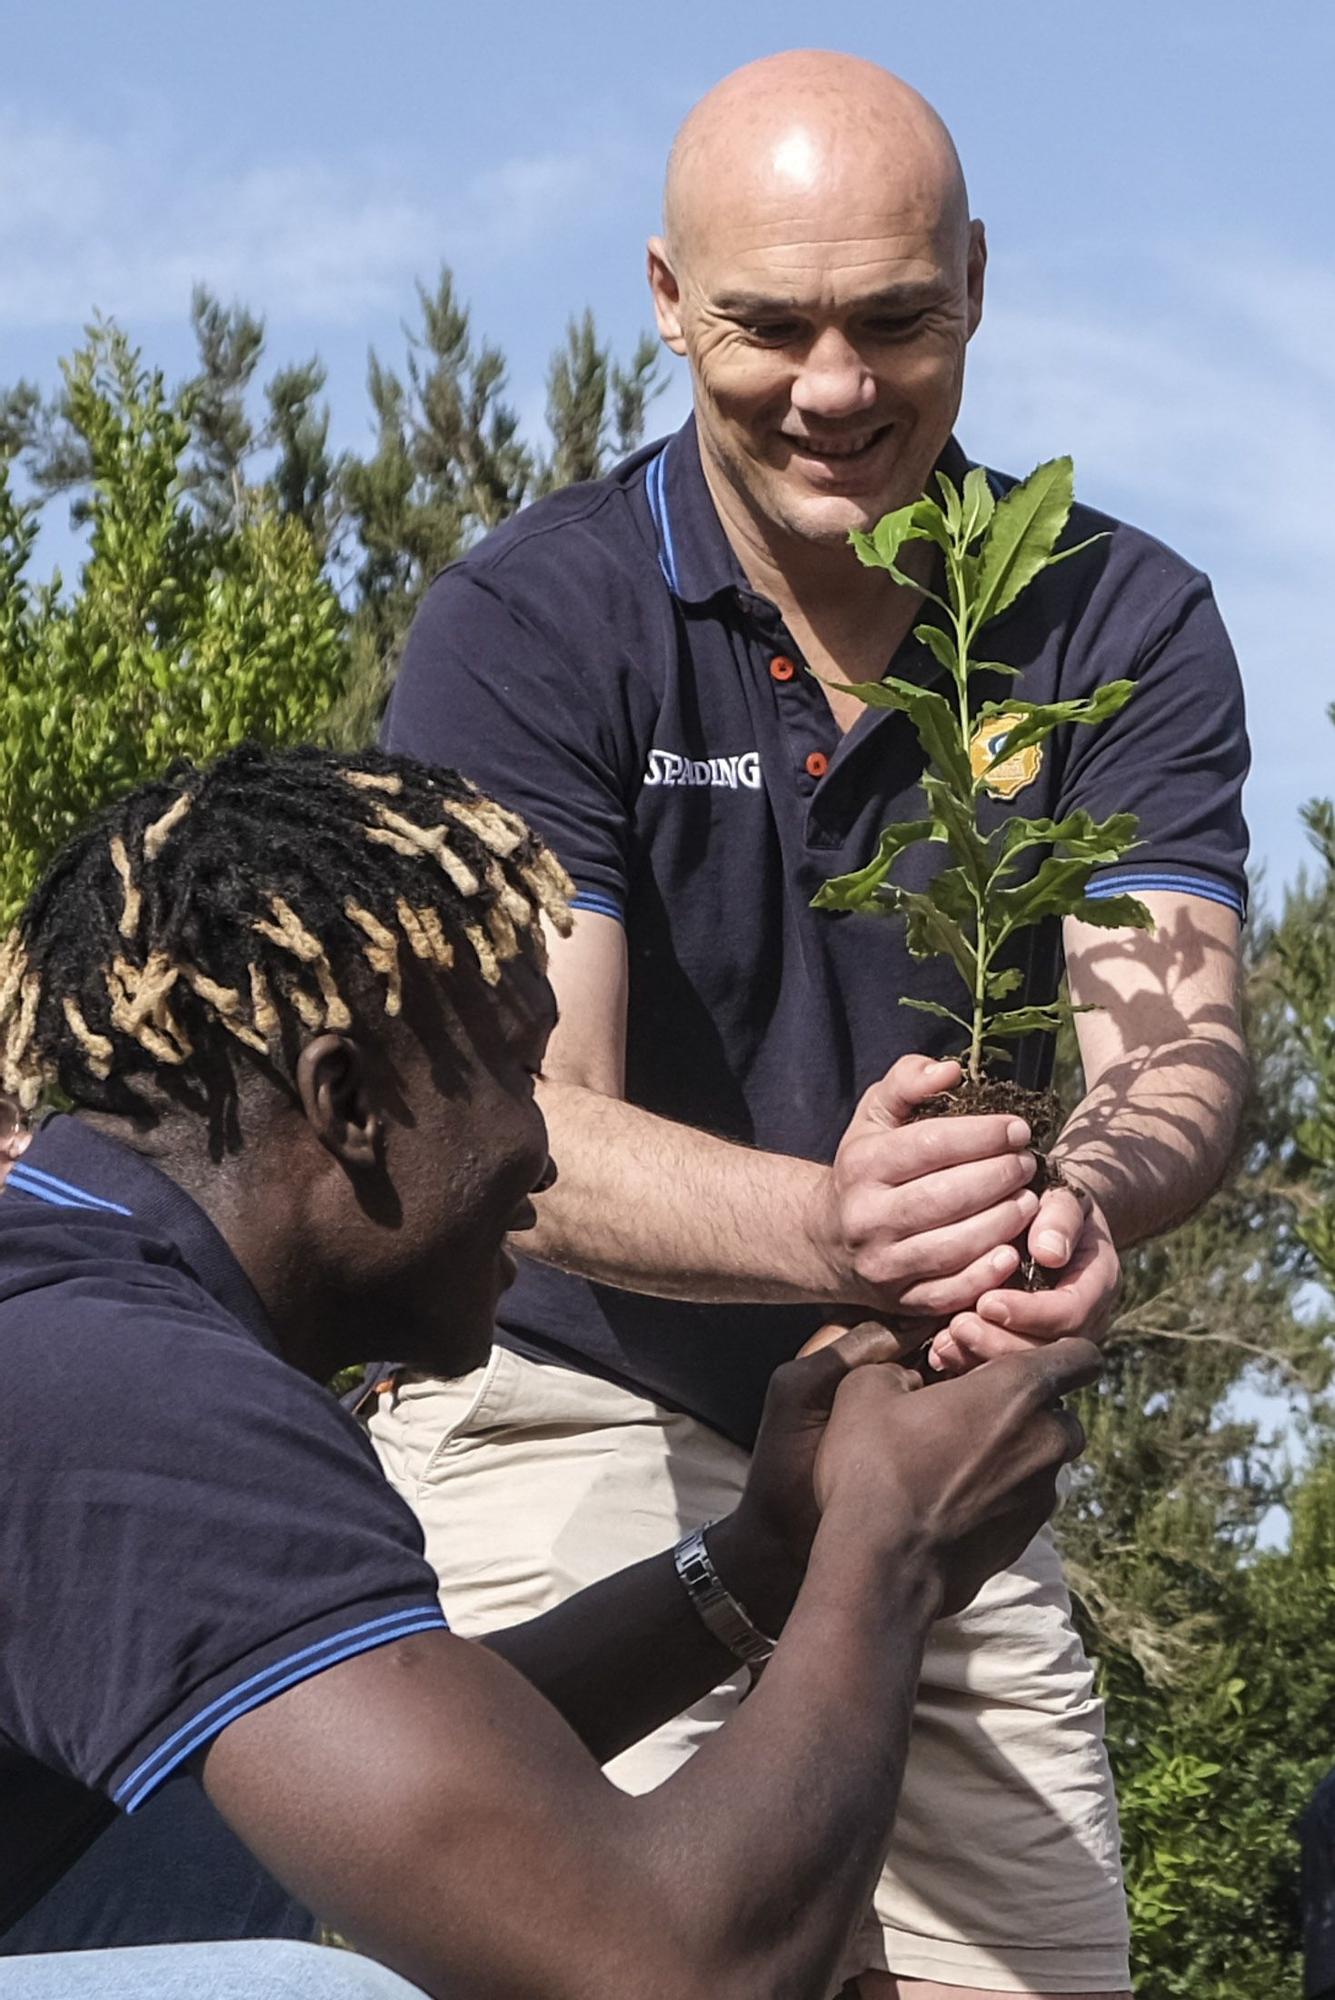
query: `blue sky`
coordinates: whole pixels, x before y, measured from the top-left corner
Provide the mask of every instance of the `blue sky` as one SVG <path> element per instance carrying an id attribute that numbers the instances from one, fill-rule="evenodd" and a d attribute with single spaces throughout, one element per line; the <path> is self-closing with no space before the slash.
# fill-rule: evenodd
<path id="1" fill-rule="evenodd" d="M 624 348 L 648 322 L 641 242 L 656 220 L 661 163 L 675 125 L 693 100 L 728 68 L 773 49 L 819 41 L 888 63 L 926 91 L 953 127 L 992 247 L 988 312 L 973 347 L 961 434 L 970 452 L 1016 472 L 1062 449 L 1074 453 L 1081 495 L 1158 533 L 1210 570 L 1244 664 L 1256 757 L 1248 811 L 1271 885 L 1291 876 L 1303 857 L 1298 801 L 1335 785 L 1335 735 L 1323 713 L 1335 693 L 1327 606 L 1335 533 L 1327 491 L 1335 455 L 1335 146 L 1328 100 L 1335 63 L 1335 11 L 1314 0 L 1280 0 L 1266 11 L 1229 0 L 1122 0 L 1116 8 L 1043 0 L 916 9 L 756 4 L 490 6 L 241 0 L 199 16 L 172 1 L 5 0 L 0 106 L 0 382 L 25 374 L 48 383 L 93 306 L 115 313 L 173 376 L 189 368 L 188 297 L 197 277 L 267 313 L 272 364 L 319 351 L 328 362 L 337 443 L 366 442 L 365 350 L 398 356 L 414 278 L 450 262 L 477 322 L 510 356 L 512 398 L 532 423 L 541 415 L 546 359 L 568 316 L 588 303 Z M 679 373 L 658 407 L 664 429 L 686 409 Z"/>

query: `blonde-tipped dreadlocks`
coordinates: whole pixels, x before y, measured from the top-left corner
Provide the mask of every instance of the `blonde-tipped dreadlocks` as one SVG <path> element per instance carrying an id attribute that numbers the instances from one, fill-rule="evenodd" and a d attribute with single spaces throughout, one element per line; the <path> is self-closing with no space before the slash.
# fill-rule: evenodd
<path id="1" fill-rule="evenodd" d="M 452 773 L 374 751 L 351 756 L 310 749 L 274 753 L 247 744 L 202 768 L 183 764 L 107 809 L 56 856 L 0 952 L 0 1085 L 30 1110 L 53 1083 L 76 1105 L 111 1111 L 135 1108 L 134 1076 L 170 1070 L 214 1101 L 240 1047 L 287 1071 L 304 1032 L 350 1028 L 374 1007 L 392 1016 L 401 1008 L 405 967 L 413 960 L 444 973 L 470 954 L 483 978 L 494 985 L 507 961 L 526 949 L 544 962 L 541 915 L 568 933 L 570 879 L 524 823 Z"/>

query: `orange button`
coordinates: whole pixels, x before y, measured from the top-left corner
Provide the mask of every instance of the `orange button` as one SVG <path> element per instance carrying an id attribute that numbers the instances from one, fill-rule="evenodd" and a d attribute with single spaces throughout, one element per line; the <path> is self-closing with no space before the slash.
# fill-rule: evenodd
<path id="1" fill-rule="evenodd" d="M 828 757 L 823 753 L 817 751 L 809 754 L 805 761 L 805 769 L 812 778 L 818 780 L 824 776 L 828 768 Z"/>
<path id="2" fill-rule="evenodd" d="M 794 678 L 796 671 L 794 660 L 785 656 L 775 656 L 770 663 L 770 672 L 773 679 L 778 682 L 787 682 Z"/>

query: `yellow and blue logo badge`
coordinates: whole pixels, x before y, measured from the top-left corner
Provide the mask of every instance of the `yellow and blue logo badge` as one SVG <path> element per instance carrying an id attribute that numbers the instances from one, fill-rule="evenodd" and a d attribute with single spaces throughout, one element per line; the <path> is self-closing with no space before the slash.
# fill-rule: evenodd
<path id="1" fill-rule="evenodd" d="M 969 756 L 973 775 L 993 797 L 1010 800 L 1037 778 L 1042 764 L 1042 745 L 1031 743 L 987 769 L 1008 734 L 1020 725 L 1025 717 L 1016 713 L 1003 713 L 989 718 L 978 727 L 970 741 Z"/>

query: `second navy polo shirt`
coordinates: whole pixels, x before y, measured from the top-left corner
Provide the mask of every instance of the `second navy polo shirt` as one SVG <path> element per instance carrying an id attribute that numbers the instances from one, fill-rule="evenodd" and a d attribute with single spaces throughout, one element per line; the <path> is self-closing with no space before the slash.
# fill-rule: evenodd
<path id="1" fill-rule="evenodd" d="M 625 923 L 630 965 L 627 1098 L 651 1112 L 765 1150 L 829 1161 L 860 1094 L 904 1052 L 956 1053 L 957 1029 L 897 1004 L 902 993 L 958 1006 L 956 974 L 943 962 L 910 959 L 899 922 L 813 911 L 810 898 L 828 877 L 865 864 L 884 824 L 922 816 L 921 753 L 905 716 L 869 709 L 844 736 L 774 605 L 751 590 L 717 519 L 691 424 L 601 480 L 554 494 L 500 527 L 436 579 L 417 616 L 386 721 L 387 747 L 460 770 L 521 813 L 551 843 L 577 883 L 576 906 Z M 1094 893 L 1176 888 L 1243 911 L 1246 841 L 1239 796 L 1248 758 L 1238 671 L 1206 578 L 1157 540 L 1078 505 L 1066 539 L 1107 533 L 1096 547 L 1044 573 L 988 632 L 989 655 L 1021 671 L 985 692 L 1042 701 L 1077 697 L 1114 678 L 1133 677 L 1138 691 L 1119 717 L 1099 728 L 1059 731 L 1016 796 L 988 801 L 992 816 L 1138 813 L 1141 842 L 1124 863 L 1096 878 Z M 818 1309 L 695 1305 L 629 1295 L 526 1262 L 502 1309 L 501 1337 L 524 1350 L 621 1379 L 745 1442 L 753 1435 L 768 1375 L 819 1323 Z M 1056 922 L 1023 940 L 1024 994 L 1037 1003 L 1054 997 L 1062 967 Z M 886 669 L 926 683 L 940 670 L 912 637 Z M 905 854 L 895 878 L 921 888 L 943 853 L 933 842 Z M 1048 1038 L 1035 1037 L 1016 1056 L 1021 1081 L 1044 1082 L 1052 1059 Z M 953 440 L 941 463 L 959 482 L 968 462 Z"/>

